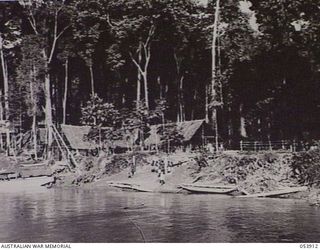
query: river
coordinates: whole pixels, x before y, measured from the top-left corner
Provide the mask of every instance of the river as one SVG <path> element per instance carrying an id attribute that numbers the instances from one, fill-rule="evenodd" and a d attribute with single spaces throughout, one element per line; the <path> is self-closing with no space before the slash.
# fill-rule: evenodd
<path id="1" fill-rule="evenodd" d="M 210 195 L 161 194 L 120 192 L 111 192 L 101 188 L 92 190 L 86 189 L 70 189 L 42 190 L 29 192 L 7 193 L 3 189 L 0 193 L 0 242 L 96 242 L 143 242 L 143 235 L 147 242 L 287 242 L 319 242 L 320 234 L 320 208 L 310 207 L 305 201 L 278 199 L 243 199 Z"/>

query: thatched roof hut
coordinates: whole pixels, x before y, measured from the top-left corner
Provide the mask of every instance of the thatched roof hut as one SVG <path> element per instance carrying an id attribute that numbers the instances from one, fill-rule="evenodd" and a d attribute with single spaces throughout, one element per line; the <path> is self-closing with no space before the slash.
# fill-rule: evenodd
<path id="1" fill-rule="evenodd" d="M 189 121 L 179 122 L 175 124 L 177 126 L 176 128 L 178 132 L 182 135 L 184 144 L 185 143 L 191 143 L 195 138 L 198 142 L 202 140 L 202 136 L 206 131 L 204 126 L 206 125 L 205 120 L 191 120 L 193 121 Z M 146 139 L 145 144 L 148 145 L 153 145 L 160 144 L 160 136 L 158 132 L 159 127 L 163 125 L 162 124 L 158 125 L 152 125 L 150 129 L 150 136 Z M 172 123 L 168 124 L 165 124 L 164 126 L 174 125 Z"/>
<path id="2" fill-rule="evenodd" d="M 61 125 L 61 129 L 63 134 L 67 140 L 67 142 L 73 150 L 89 150 L 96 149 L 97 145 L 96 144 L 86 140 L 86 136 L 88 135 L 91 128 L 90 126 L 85 126 L 65 125 Z"/>
<path id="3" fill-rule="evenodd" d="M 191 121 L 188 121 L 176 123 L 170 123 L 163 125 L 168 126 L 176 125 L 176 129 L 181 136 L 184 144 L 194 144 L 198 145 L 203 143 L 203 138 L 208 132 L 207 125 L 204 120 L 195 120 Z M 86 137 L 89 133 L 92 127 L 88 126 L 61 125 L 62 132 L 71 148 L 75 150 L 87 150 L 96 149 L 98 145 L 92 142 L 86 140 Z M 161 137 L 158 130 L 160 126 L 163 126 L 162 123 L 157 125 L 152 125 L 150 128 L 150 135 L 145 141 L 145 145 L 148 146 L 161 144 L 160 137 Z M 134 133 L 128 133 L 121 139 L 114 140 L 111 144 L 112 148 L 117 148 L 128 149 L 133 142 L 130 140 L 134 137 Z"/>

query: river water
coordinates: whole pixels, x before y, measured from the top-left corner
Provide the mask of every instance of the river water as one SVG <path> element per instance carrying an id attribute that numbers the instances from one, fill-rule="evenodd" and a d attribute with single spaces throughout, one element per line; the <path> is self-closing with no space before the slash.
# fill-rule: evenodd
<path id="1" fill-rule="evenodd" d="M 74 189 L 62 190 L 61 189 L 14 193 L 0 192 L 0 242 L 104 242 L 143 242 L 143 235 L 147 242 L 320 242 L 320 209 L 310 206 L 303 201 L 279 199 L 244 199 L 221 196 L 206 195 L 163 194 L 120 192 L 111 192 L 102 188 L 93 190 Z"/>

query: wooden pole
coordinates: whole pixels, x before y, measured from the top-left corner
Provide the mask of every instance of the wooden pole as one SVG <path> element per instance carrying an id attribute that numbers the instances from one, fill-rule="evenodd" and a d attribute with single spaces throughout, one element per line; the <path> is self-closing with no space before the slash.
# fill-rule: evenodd
<path id="1" fill-rule="evenodd" d="M 79 169 L 78 164 L 75 159 L 73 154 L 72 154 L 68 148 L 68 147 L 64 141 L 62 137 L 55 126 L 53 125 L 52 124 L 53 131 L 56 135 L 57 137 L 61 142 L 61 143 L 65 148 L 67 152 L 68 158 L 69 156 L 71 160 L 76 168 Z"/>
<path id="2" fill-rule="evenodd" d="M 56 141 L 58 148 L 59 149 L 61 153 L 62 159 L 66 157 L 65 156 L 61 145 L 55 133 L 53 133 L 54 140 Z"/>

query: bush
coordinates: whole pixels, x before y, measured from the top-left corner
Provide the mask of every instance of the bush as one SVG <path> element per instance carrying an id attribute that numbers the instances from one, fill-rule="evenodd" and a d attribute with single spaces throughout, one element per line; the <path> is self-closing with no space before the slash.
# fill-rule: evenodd
<path id="1" fill-rule="evenodd" d="M 300 184 L 307 185 L 317 185 L 317 187 L 320 183 L 320 148 L 315 149 L 304 152 L 296 153 L 293 157 L 292 161 L 291 166 L 293 177 L 297 179 Z"/>

